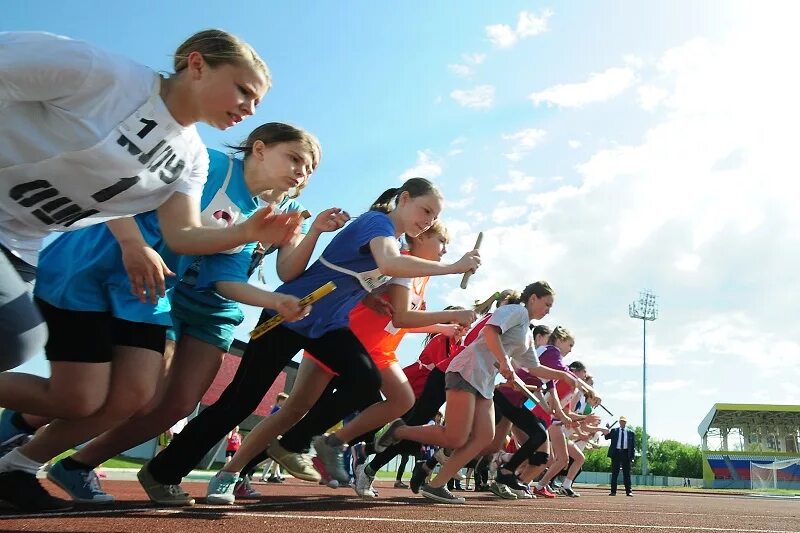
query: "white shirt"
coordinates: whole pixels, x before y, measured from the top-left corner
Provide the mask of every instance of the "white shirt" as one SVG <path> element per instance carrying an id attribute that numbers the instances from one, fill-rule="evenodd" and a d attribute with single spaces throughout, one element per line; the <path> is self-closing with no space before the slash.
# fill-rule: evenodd
<path id="1" fill-rule="evenodd" d="M 627 449 L 628 445 L 627 430 L 622 428 L 620 428 L 618 432 L 619 437 L 618 435 L 617 449 Z"/>
<path id="2" fill-rule="evenodd" d="M 157 208 L 175 192 L 181 192 L 199 200 L 208 170 L 207 152 L 194 126 L 182 127 L 172 117 L 158 94 L 160 78 L 157 73 L 124 57 L 109 53 L 85 43 L 50 34 L 30 32 L 0 33 L 0 243 L 27 262 L 35 265 L 43 237 L 53 231 L 68 231 Z"/>
<path id="3" fill-rule="evenodd" d="M 528 369 L 538 367 L 539 363 L 534 347 L 532 334 L 529 327 L 530 319 L 525 305 L 503 305 L 495 311 L 485 325 L 493 325 L 501 329 L 500 341 L 507 355 L 512 359 L 512 363 L 519 368 Z M 495 381 L 498 371 L 494 365 L 497 361 L 487 345 L 483 328 L 475 340 L 453 359 L 448 367 L 447 372 L 458 372 L 469 383 L 479 391 L 482 396 L 488 399 L 493 397 Z"/>

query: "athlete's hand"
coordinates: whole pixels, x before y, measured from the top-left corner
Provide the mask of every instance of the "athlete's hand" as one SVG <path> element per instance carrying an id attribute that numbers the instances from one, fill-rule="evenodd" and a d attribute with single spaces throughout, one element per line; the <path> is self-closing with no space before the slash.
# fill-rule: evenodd
<path id="1" fill-rule="evenodd" d="M 269 206 L 259 210 L 244 222 L 241 225 L 246 237 L 247 242 L 257 242 L 273 244 L 279 247 L 288 243 L 299 233 L 303 218 L 301 213 L 283 213 L 277 212 Z"/>
<path id="2" fill-rule="evenodd" d="M 369 293 L 362 299 L 362 303 L 368 308 L 381 315 L 392 317 L 394 312 L 394 308 L 390 302 L 376 295 Z"/>
<path id="3" fill-rule="evenodd" d="M 304 318 L 311 312 L 311 305 L 304 307 L 300 305 L 300 299 L 294 296 L 278 293 L 273 293 L 273 301 L 270 307 L 282 315 L 286 322 L 293 322 Z"/>
<path id="4" fill-rule="evenodd" d="M 451 273 L 458 273 L 475 272 L 480 267 L 481 261 L 479 250 L 476 249 L 466 253 L 459 261 L 451 265 L 452 270 Z"/>
<path id="5" fill-rule="evenodd" d="M 452 322 L 456 323 L 463 327 L 468 327 L 477 319 L 477 315 L 474 310 L 468 309 L 463 310 L 458 310 L 450 311 L 452 319 Z"/>
<path id="6" fill-rule="evenodd" d="M 122 260 L 131 285 L 131 293 L 143 303 L 149 301 L 155 305 L 160 297 L 165 296 L 165 277 L 175 275 L 167 266 L 159 254 L 152 248 L 144 244 L 133 244 L 125 245 L 121 244 Z"/>
<path id="7" fill-rule="evenodd" d="M 456 324 L 439 324 L 439 333 L 449 338 L 454 338 L 464 329 L 460 325 Z"/>
<path id="8" fill-rule="evenodd" d="M 336 231 L 344 226 L 351 218 L 347 212 L 339 208 L 329 208 L 318 214 L 311 226 L 312 230 L 316 230 L 320 233 Z"/>
<path id="9" fill-rule="evenodd" d="M 510 361 L 506 358 L 501 362 L 499 364 L 499 372 L 507 382 L 511 383 L 515 382 L 514 381 L 514 372 L 510 365 Z"/>

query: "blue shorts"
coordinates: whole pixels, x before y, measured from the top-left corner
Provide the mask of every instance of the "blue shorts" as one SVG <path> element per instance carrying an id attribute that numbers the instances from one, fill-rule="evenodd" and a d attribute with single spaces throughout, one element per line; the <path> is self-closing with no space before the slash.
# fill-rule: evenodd
<path id="1" fill-rule="evenodd" d="M 175 291 L 172 295 L 172 329 L 171 336 L 176 340 L 182 336 L 187 335 L 227 352 L 233 342 L 236 327 L 244 321 L 244 315 L 240 307 L 234 303 L 224 306 L 215 306 L 184 295 L 181 291 Z"/>
<path id="2" fill-rule="evenodd" d="M 170 326 L 169 301 L 167 297 L 160 298 L 155 306 L 148 300 L 145 304 L 131 293 L 131 286 L 123 263 L 120 247 L 104 223 L 78 231 L 62 235 L 43 250 L 40 257 L 34 294 L 39 298 L 60 309 L 74 311 L 109 312 L 113 317 L 132 322 L 165 326 Z"/>

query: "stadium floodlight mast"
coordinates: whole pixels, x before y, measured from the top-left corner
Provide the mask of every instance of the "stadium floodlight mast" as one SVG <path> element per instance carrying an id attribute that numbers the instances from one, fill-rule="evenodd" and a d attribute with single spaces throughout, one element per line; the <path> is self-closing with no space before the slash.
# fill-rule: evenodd
<path id="1" fill-rule="evenodd" d="M 643 382 L 642 389 L 643 393 L 642 398 L 642 474 L 646 476 L 648 472 L 647 451 L 647 431 L 646 390 L 647 378 L 646 355 L 646 322 L 657 320 L 658 314 L 658 309 L 656 303 L 656 297 L 650 289 L 640 292 L 639 299 L 629 305 L 629 316 L 632 318 L 642 320 L 643 328 Z"/>

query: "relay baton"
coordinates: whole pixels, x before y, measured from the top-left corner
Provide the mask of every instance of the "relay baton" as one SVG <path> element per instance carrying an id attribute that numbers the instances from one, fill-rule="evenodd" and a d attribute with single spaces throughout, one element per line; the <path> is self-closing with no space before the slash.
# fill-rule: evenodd
<path id="1" fill-rule="evenodd" d="M 312 304 L 324 297 L 336 289 L 336 285 L 332 282 L 328 282 L 309 294 L 302 298 L 299 302 L 302 307 Z M 277 314 L 256 327 L 250 334 L 251 340 L 256 339 L 282 323 L 285 319 L 281 314 Z"/>
<path id="2" fill-rule="evenodd" d="M 472 271 L 468 271 L 463 274 L 462 280 L 460 285 L 461 289 L 466 289 L 468 282 L 470 278 L 474 272 Z M 479 232 L 475 245 L 473 249 L 478 250 L 481 245 L 483 237 L 483 232 Z"/>

